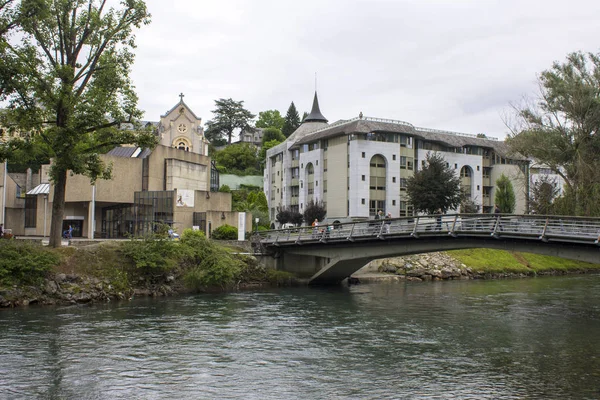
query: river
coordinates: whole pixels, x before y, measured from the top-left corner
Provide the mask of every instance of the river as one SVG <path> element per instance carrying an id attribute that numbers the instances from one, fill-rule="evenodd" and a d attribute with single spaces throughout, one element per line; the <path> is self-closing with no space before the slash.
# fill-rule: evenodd
<path id="1" fill-rule="evenodd" d="M 600 275 L 573 276 L 485 281 L 408 282 L 329 288 L 294 288 L 154 299 L 135 299 L 129 302 L 62 307 L 35 307 L 0 310 L 0 399 L 468 399 L 600 399 Z"/>

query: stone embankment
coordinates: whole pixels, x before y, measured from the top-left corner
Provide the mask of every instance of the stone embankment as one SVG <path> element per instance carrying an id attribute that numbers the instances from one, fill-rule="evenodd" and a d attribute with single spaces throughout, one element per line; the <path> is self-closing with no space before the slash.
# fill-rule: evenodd
<path id="1" fill-rule="evenodd" d="M 395 280 L 420 281 L 428 281 L 470 279 L 484 279 L 506 277 L 526 276 L 523 274 L 513 274 L 507 273 L 497 274 L 475 271 L 444 252 L 436 252 L 409 256 L 396 257 L 372 261 L 366 266 L 352 276 L 363 282 L 370 281 Z"/>
<path id="2" fill-rule="evenodd" d="M 140 282 L 143 287 L 132 289 L 121 289 L 116 287 L 107 280 L 73 274 L 57 273 L 44 280 L 44 283 L 38 286 L 16 286 L 0 290 L 0 307 L 8 307 L 23 306 L 34 304 L 52 305 L 57 304 L 83 304 L 93 302 L 107 302 L 113 300 L 131 300 L 135 295 L 159 297 L 181 293 L 183 288 L 176 284 L 175 276 L 167 276 L 165 281 L 160 284 L 144 285 Z"/>

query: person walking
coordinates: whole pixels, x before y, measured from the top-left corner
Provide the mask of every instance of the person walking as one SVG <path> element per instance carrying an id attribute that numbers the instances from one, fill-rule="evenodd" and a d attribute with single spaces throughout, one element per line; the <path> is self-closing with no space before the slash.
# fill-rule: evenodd
<path id="1" fill-rule="evenodd" d="M 319 223 L 318 219 L 315 219 L 312 224 L 313 230 L 313 236 L 316 237 L 318 236 Z"/>
<path id="2" fill-rule="evenodd" d="M 392 216 L 391 212 L 388 212 L 385 219 L 384 228 L 385 233 L 388 234 L 390 233 L 391 224 L 391 220 Z"/>

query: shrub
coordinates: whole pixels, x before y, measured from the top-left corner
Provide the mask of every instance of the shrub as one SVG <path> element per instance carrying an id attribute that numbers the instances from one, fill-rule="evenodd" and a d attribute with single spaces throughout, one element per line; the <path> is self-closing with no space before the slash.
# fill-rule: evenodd
<path id="1" fill-rule="evenodd" d="M 271 284 L 279 286 L 288 286 L 292 285 L 296 283 L 296 278 L 294 274 L 284 271 L 279 270 L 269 269 L 266 275 L 267 279 Z"/>
<path id="2" fill-rule="evenodd" d="M 229 186 L 225 184 L 223 185 L 219 188 L 219 192 L 230 193 L 231 193 L 231 190 Z"/>
<path id="3" fill-rule="evenodd" d="M 184 275 L 184 281 L 187 287 L 197 290 L 208 287 L 225 287 L 231 285 L 239 275 L 243 266 L 242 262 L 234 258 L 224 249 L 218 246 L 207 239 L 202 232 L 189 230 L 184 231 L 180 242 L 182 246 L 183 264 L 188 268 L 188 272 Z"/>
<path id="4" fill-rule="evenodd" d="M 44 248 L 40 245 L 26 241 L 6 240 L 0 240 L 0 284 L 6 284 L 6 285 L 19 283 L 28 284 L 36 284 L 42 281 L 46 273 L 60 262 L 60 256 L 48 249 Z"/>
<path id="5" fill-rule="evenodd" d="M 225 224 L 215 229 L 212 233 L 211 237 L 216 240 L 236 240 L 238 237 L 238 229 L 230 225 Z"/>
<path id="6" fill-rule="evenodd" d="M 132 262 L 135 267 L 145 273 L 152 273 L 156 272 L 161 273 L 168 271 L 176 265 L 177 259 L 177 244 L 163 235 L 148 235 L 140 239 L 133 239 L 123 243 L 121 248 L 122 254 Z"/>

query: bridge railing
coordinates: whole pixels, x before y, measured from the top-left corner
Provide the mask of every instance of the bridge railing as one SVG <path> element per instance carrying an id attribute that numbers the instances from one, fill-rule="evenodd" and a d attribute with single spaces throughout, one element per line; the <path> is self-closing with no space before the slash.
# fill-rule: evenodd
<path id="1" fill-rule="evenodd" d="M 266 245 L 287 245 L 307 243 L 325 242 L 371 240 L 375 237 L 384 240 L 388 238 L 450 235 L 455 237 L 469 235 L 479 236 L 486 235 L 496 237 L 534 238 L 545 241 L 554 240 L 600 244 L 600 218 L 565 217 L 561 216 L 468 214 L 450 214 L 448 215 L 432 215 L 373 220 L 364 220 L 353 222 L 325 225 L 314 227 L 300 227 L 256 232 L 255 237 Z"/>

